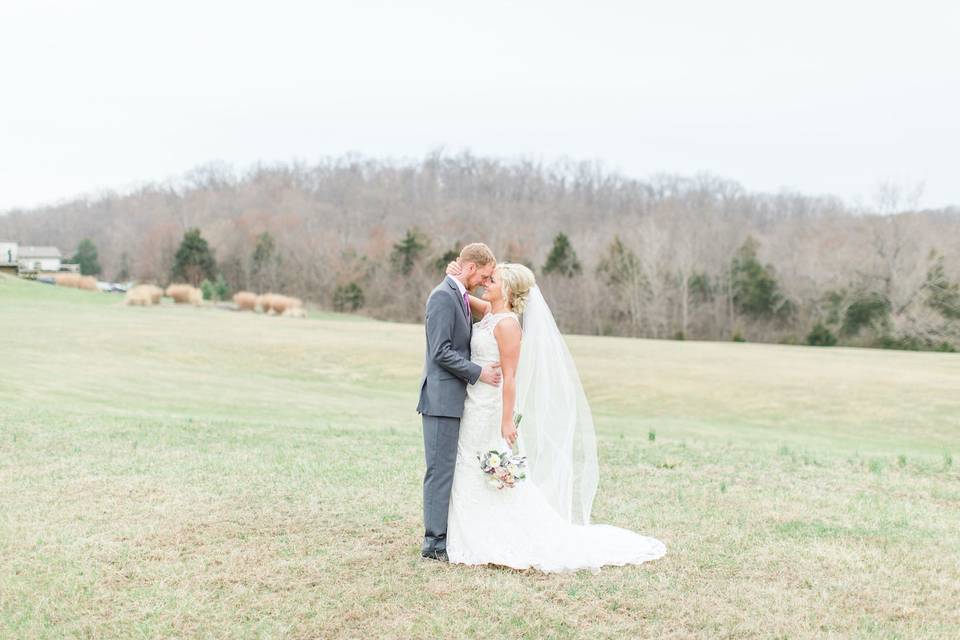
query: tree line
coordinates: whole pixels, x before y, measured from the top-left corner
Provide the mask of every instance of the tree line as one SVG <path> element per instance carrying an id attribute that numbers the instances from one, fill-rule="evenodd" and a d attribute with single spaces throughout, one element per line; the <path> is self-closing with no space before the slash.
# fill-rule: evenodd
<path id="1" fill-rule="evenodd" d="M 0 217 L 0 237 L 28 243 L 76 247 L 110 278 L 204 284 L 213 298 L 233 290 L 282 291 L 328 308 L 402 321 L 421 321 L 424 299 L 462 243 L 485 240 L 501 260 L 521 262 L 533 268 L 563 330 L 581 333 L 677 339 L 735 340 L 949 350 L 960 348 L 960 210 L 917 210 L 909 195 L 895 189 L 883 189 L 872 207 L 852 208 L 834 197 L 748 193 L 739 184 L 713 176 L 658 175 L 646 180 L 629 179 L 591 163 L 562 162 L 546 164 L 437 153 L 416 162 L 392 162 L 352 156 L 328 159 L 313 165 L 287 164 L 254 167 L 242 173 L 218 164 L 203 166 L 174 181 L 148 185 L 128 193 L 106 193 L 29 211 L 12 211 Z"/>

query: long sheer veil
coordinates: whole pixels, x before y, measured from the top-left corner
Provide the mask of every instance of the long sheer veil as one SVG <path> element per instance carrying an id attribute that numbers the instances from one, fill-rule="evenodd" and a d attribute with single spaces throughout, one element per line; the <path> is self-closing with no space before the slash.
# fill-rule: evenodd
<path id="1" fill-rule="evenodd" d="M 576 524 L 589 524 L 592 505 L 598 483 L 598 468 L 595 431 L 592 417 L 576 366 L 539 287 L 534 286 L 530 292 L 523 316 L 523 336 L 517 374 L 517 409 L 522 417 L 518 430 L 519 449 L 528 459 L 531 479 L 545 495 L 552 506 L 569 522 Z"/>

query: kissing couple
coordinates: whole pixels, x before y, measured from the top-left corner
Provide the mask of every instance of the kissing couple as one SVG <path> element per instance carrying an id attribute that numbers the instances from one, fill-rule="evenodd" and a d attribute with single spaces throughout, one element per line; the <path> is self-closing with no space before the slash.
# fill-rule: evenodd
<path id="1" fill-rule="evenodd" d="M 666 552 L 663 542 L 615 526 L 589 523 L 599 477 L 594 424 L 576 366 L 531 270 L 522 264 L 497 263 L 491 249 L 481 242 L 464 246 L 457 260 L 448 265 L 446 278 L 429 293 L 425 316 L 426 352 L 417 410 L 422 416 L 426 469 L 423 484 L 424 538 L 420 554 L 426 558 L 468 565 L 491 565 L 556 572 L 640 563 L 661 558 Z M 515 448 L 525 457 L 526 479 L 497 489 L 480 464 L 484 453 L 495 451 L 509 459 Z M 483 286 L 482 298 L 470 292 Z"/>

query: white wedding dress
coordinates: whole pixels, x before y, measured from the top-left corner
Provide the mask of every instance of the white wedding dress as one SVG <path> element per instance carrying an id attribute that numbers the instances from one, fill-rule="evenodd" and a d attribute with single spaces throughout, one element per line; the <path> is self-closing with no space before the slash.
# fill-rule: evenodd
<path id="1" fill-rule="evenodd" d="M 501 433 L 502 388 L 479 383 L 467 386 L 467 395 L 460 427 L 458 449 L 448 517 L 447 550 L 450 562 L 473 565 L 492 564 L 521 569 L 533 568 L 545 572 L 572 571 L 582 569 L 598 570 L 601 566 L 636 564 L 660 558 L 665 554 L 665 545 L 656 539 L 639 535 L 631 531 L 607 525 L 575 524 L 558 512 L 531 477 L 533 469 L 528 469 L 527 478 L 511 488 L 497 489 L 488 484 L 488 476 L 481 471 L 476 454 L 493 449 L 503 451 L 505 446 Z M 500 360 L 499 351 L 493 331 L 497 323 L 508 317 L 517 317 L 512 313 L 489 314 L 475 325 L 471 341 L 472 361 L 482 366 Z M 518 431 L 523 439 L 524 424 L 522 420 Z M 537 372 L 549 376 L 551 372 Z"/>

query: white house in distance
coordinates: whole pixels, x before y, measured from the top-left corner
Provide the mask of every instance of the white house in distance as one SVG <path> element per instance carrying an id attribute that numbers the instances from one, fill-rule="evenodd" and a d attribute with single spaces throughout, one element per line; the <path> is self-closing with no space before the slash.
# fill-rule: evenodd
<path id="1" fill-rule="evenodd" d="M 57 272 L 61 270 L 62 258 L 60 251 L 56 247 L 48 246 L 20 246 L 18 250 L 17 264 L 20 272 Z"/>
<path id="2" fill-rule="evenodd" d="M 16 243 L 7 241 L 0 241 L 0 272 L 6 272 L 28 277 L 35 277 L 39 274 L 46 273 L 56 273 L 62 271 L 79 272 L 79 265 L 64 263 L 59 249 L 52 246 L 21 246 Z"/>

